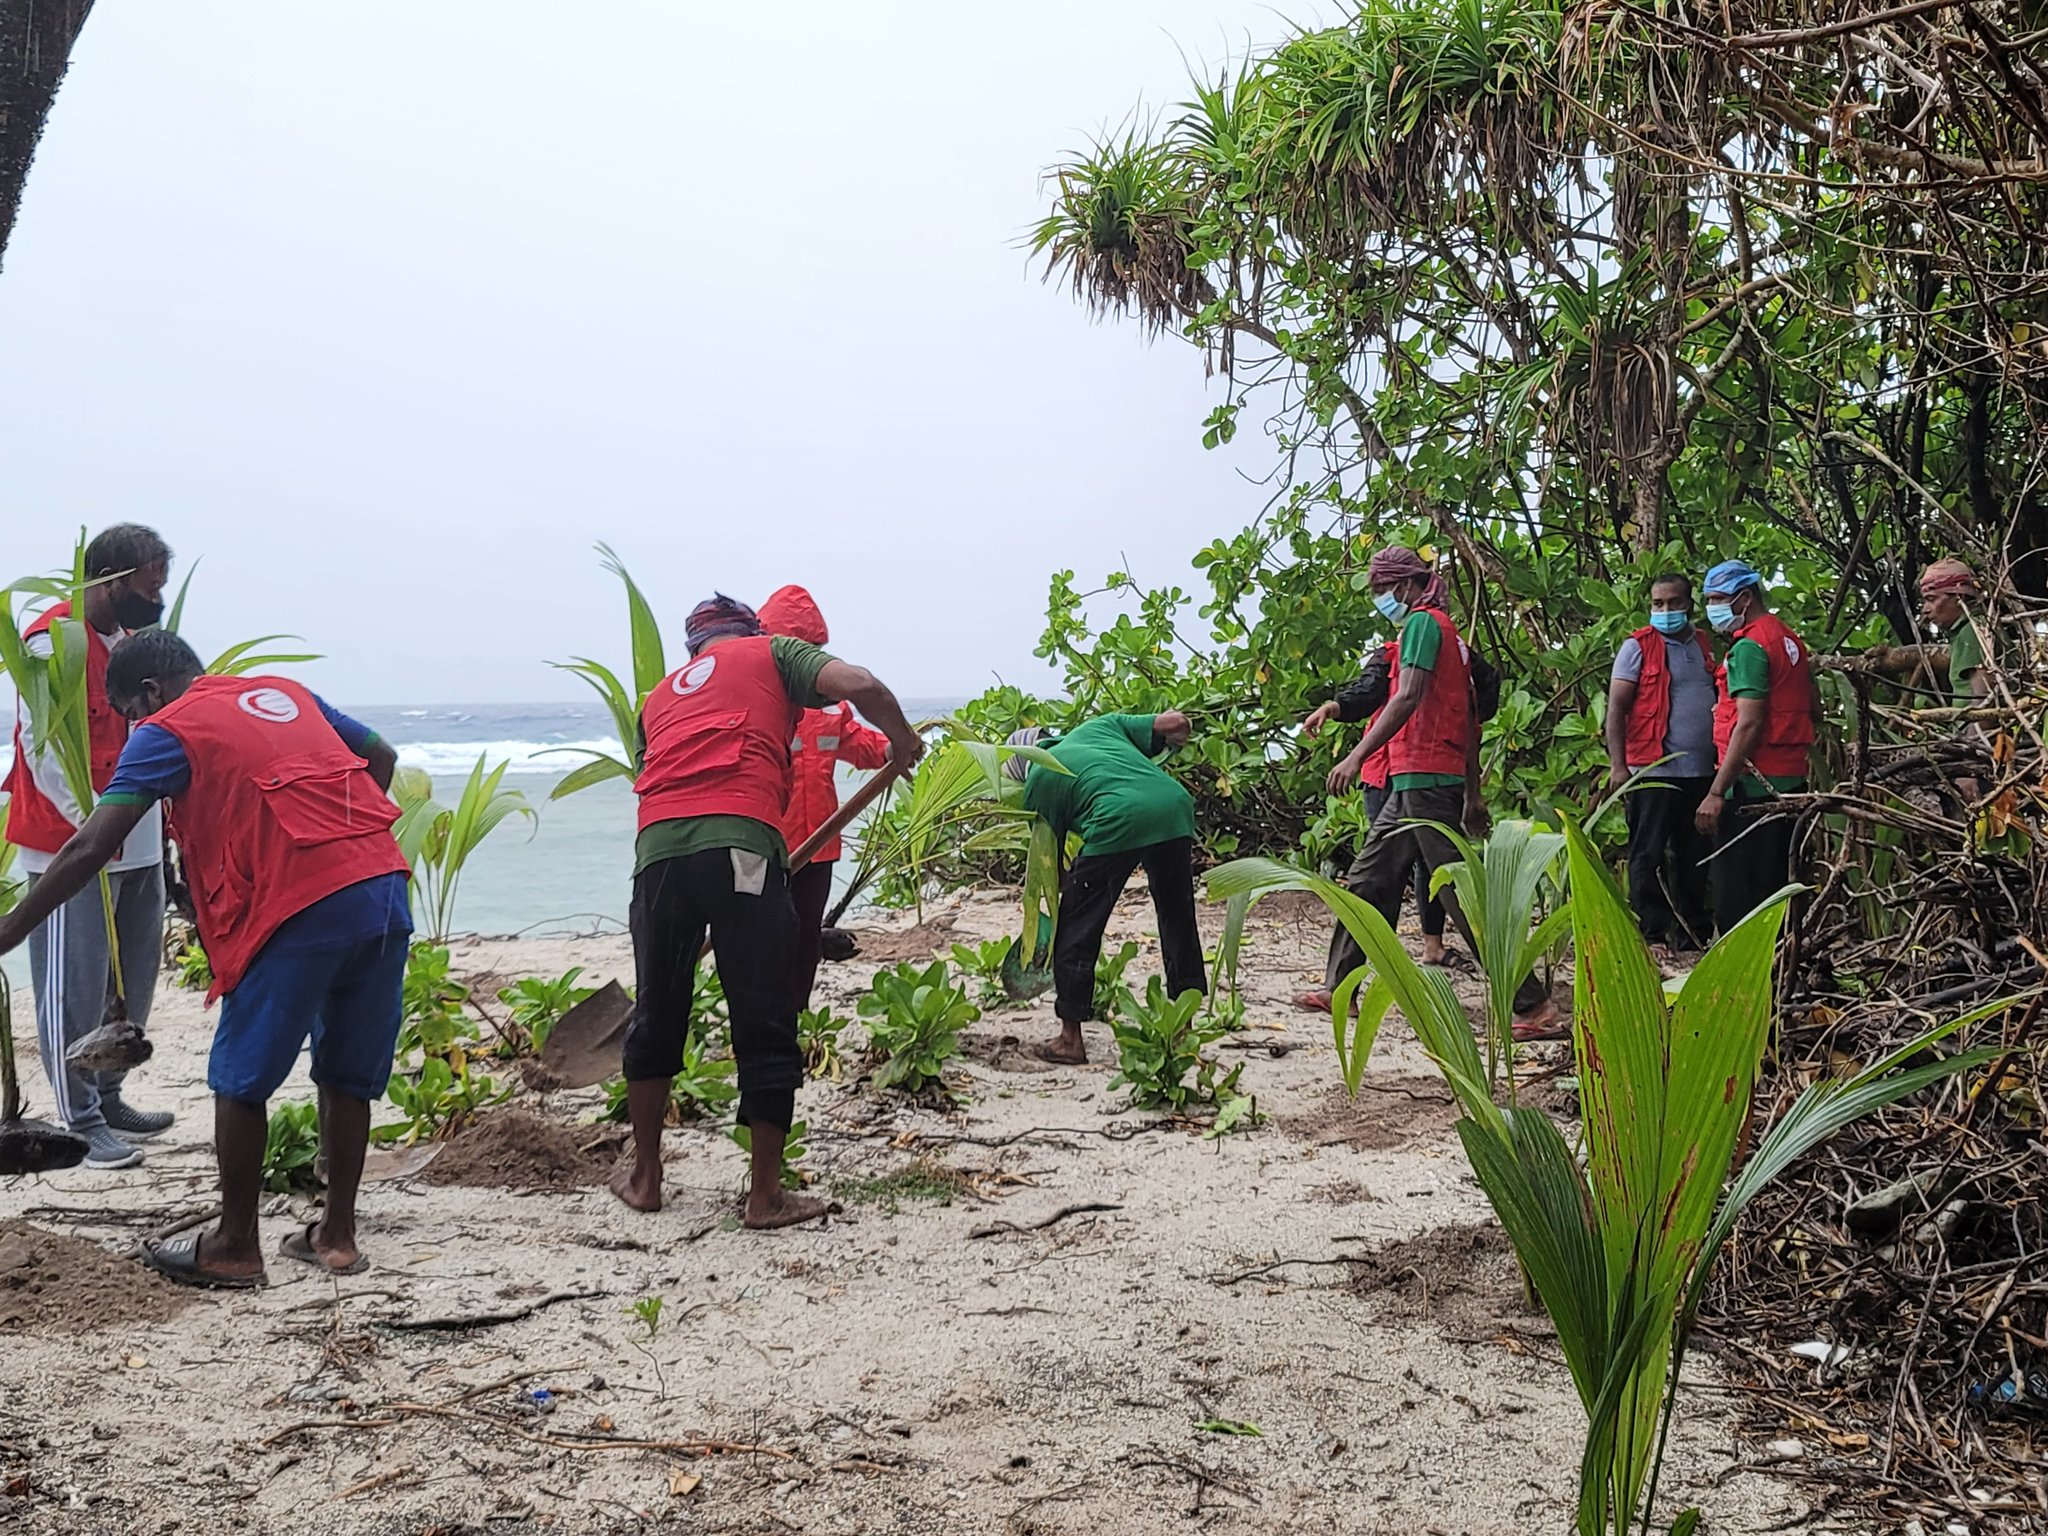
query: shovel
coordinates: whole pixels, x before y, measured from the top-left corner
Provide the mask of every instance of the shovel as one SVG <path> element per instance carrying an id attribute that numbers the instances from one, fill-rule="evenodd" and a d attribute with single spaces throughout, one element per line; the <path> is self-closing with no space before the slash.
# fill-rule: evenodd
<path id="1" fill-rule="evenodd" d="M 19 1118 L 21 1105 L 12 1031 L 11 996 L 4 975 L 0 975 L 0 1175 L 18 1175 L 47 1172 L 77 1166 L 90 1150 L 86 1138 L 40 1120 Z"/>
<path id="2" fill-rule="evenodd" d="M 564 1088 L 589 1087 L 616 1075 L 619 1069 L 625 1033 L 633 1015 L 633 1001 L 615 980 L 589 998 L 566 1011 L 556 1025 L 540 1055 L 541 1067 Z M 793 874 L 809 863 L 816 853 L 883 793 L 903 770 L 892 761 L 871 777 L 791 854 L 788 871 Z"/>

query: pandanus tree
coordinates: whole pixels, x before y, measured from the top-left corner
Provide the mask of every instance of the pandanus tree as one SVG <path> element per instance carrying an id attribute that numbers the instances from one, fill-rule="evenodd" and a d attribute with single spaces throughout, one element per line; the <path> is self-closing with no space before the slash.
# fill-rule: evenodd
<path id="1" fill-rule="evenodd" d="M 67 72 L 72 49 L 92 8 L 92 0 L 0 0 L 0 261 L 4 256 L 15 224 L 26 179 L 59 88 Z"/>

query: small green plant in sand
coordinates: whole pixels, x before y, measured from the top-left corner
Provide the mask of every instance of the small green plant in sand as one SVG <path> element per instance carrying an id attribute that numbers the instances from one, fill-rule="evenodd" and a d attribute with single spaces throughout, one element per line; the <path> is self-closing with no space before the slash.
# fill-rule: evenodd
<path id="1" fill-rule="evenodd" d="M 506 1045 L 506 1051 L 515 1053 L 522 1048 L 533 1053 L 542 1051 L 554 1027 L 568 1010 L 593 995 L 597 989 L 577 984 L 583 968 L 572 967 L 557 978 L 526 977 L 500 989 L 496 996 L 510 1011 L 510 1021 L 518 1033 Z"/>
<path id="2" fill-rule="evenodd" d="M 1107 1022 L 1116 1018 L 1127 996 L 1124 978 L 1128 968 L 1139 952 L 1139 945 L 1127 941 L 1112 952 L 1106 948 L 1098 954 L 1093 989 L 1093 1012 L 1096 1019 Z"/>
<path id="3" fill-rule="evenodd" d="M 881 1063 L 874 1077 L 875 1086 L 915 1092 L 939 1082 L 944 1065 L 957 1053 L 959 1032 L 981 1017 L 981 1010 L 970 1001 L 964 989 L 951 983 L 945 961 L 940 960 L 921 970 L 908 962 L 876 973 L 870 991 L 861 997 L 856 1008 L 866 1022 L 873 1048 Z"/>
<path id="4" fill-rule="evenodd" d="M 308 1193 L 320 1185 L 315 1171 L 319 1150 L 318 1107 L 316 1101 L 282 1102 L 274 1107 L 269 1116 L 263 1166 L 263 1188 L 274 1193 Z"/>
<path id="5" fill-rule="evenodd" d="M 175 978 L 178 985 L 188 990 L 205 991 L 211 988 L 213 978 L 209 958 L 199 939 L 195 935 L 180 947 L 173 960 Z"/>
<path id="6" fill-rule="evenodd" d="M 671 1082 L 668 1122 L 675 1125 L 697 1122 L 719 1115 L 737 1100 L 736 1064 L 718 1038 L 708 1039 L 695 1032 L 685 1041 L 682 1066 Z M 625 1123 L 629 1118 L 627 1081 L 621 1076 L 605 1082 L 606 1103 L 598 1118 L 609 1123 Z"/>
<path id="7" fill-rule="evenodd" d="M 1193 1108 L 1235 1100 L 1243 1063 L 1222 1074 L 1219 1064 L 1202 1052 L 1229 1032 L 1220 1021 L 1203 1013 L 1203 994 L 1191 989 L 1174 998 L 1168 996 L 1162 978 L 1152 977 L 1142 1001 L 1123 988 L 1120 1015 L 1110 1024 L 1119 1051 L 1119 1069 L 1110 1086 L 1130 1086 L 1135 1105 L 1183 1114 Z M 1231 1123 L 1241 1120 L 1244 1111 L 1238 1111 Z"/>
<path id="8" fill-rule="evenodd" d="M 827 1078 L 835 1083 L 841 1080 L 843 1072 L 840 1037 L 847 1021 L 833 1012 L 829 1007 L 805 1010 L 798 1017 L 799 1044 L 803 1052 L 807 1074 L 813 1078 Z"/>
<path id="9" fill-rule="evenodd" d="M 807 1122 L 800 1119 L 791 1124 L 785 1139 L 781 1162 L 781 1181 L 783 1188 L 793 1190 L 802 1188 L 810 1181 L 809 1174 L 798 1165 L 807 1154 Z M 738 1123 L 730 1131 L 731 1139 L 745 1152 L 751 1155 L 752 1143 L 750 1126 Z"/>
<path id="10" fill-rule="evenodd" d="M 446 1059 L 458 1068 L 466 1065 L 466 1041 L 476 1038 L 476 1026 L 462 1010 L 470 995 L 470 987 L 454 979 L 449 948 L 421 939 L 411 946 L 402 987 L 402 1022 L 397 1044 L 397 1056 L 402 1059 L 418 1053 L 425 1057 Z"/>
<path id="11" fill-rule="evenodd" d="M 832 1193 L 846 1203 L 879 1207 L 894 1216 L 905 1203 L 924 1202 L 947 1206 L 970 1187 L 965 1173 L 928 1158 L 920 1158 L 903 1168 L 875 1176 L 838 1178 L 831 1182 Z"/>
<path id="12" fill-rule="evenodd" d="M 963 974 L 974 977 L 979 983 L 978 1001 L 982 1007 L 1002 1006 L 1009 1001 L 1003 982 L 1003 967 L 1012 941 L 999 936 L 973 945 L 957 942 L 951 945 L 952 962 Z"/>
<path id="13" fill-rule="evenodd" d="M 650 1294 L 637 1299 L 626 1309 L 627 1315 L 637 1318 L 644 1327 L 648 1338 L 654 1337 L 660 1326 L 665 1303 L 663 1296 Z"/>
<path id="14" fill-rule="evenodd" d="M 500 1088 L 491 1077 L 465 1068 L 458 1072 L 446 1057 L 428 1056 L 417 1075 L 393 1074 L 387 1086 L 387 1095 L 404 1119 L 372 1129 L 372 1140 L 408 1144 L 424 1139 L 439 1139 L 451 1133 L 479 1109 L 500 1102 L 511 1094 L 511 1085 Z"/>

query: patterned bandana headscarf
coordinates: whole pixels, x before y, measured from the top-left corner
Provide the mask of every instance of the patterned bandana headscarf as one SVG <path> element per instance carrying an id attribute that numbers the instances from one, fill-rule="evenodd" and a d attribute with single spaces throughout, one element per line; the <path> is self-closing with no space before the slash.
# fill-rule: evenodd
<path id="1" fill-rule="evenodd" d="M 1977 596 L 1982 592 L 1976 575 L 1968 565 L 1959 559 L 1943 558 L 1930 564 L 1923 573 L 1920 582 L 1920 589 L 1924 597 L 1950 593 L 1962 596 Z"/>
<path id="2" fill-rule="evenodd" d="M 1037 746 L 1048 734 L 1043 727 L 1032 726 L 1020 729 L 1010 734 L 1006 741 L 1008 746 Z M 1027 777 L 1031 763 L 1026 757 L 1014 754 L 1004 759 L 1002 770 L 1006 776 L 1018 782 L 1023 782 Z"/>
<path id="3" fill-rule="evenodd" d="M 747 605 L 722 594 L 716 594 L 712 598 L 697 605 L 688 616 L 685 626 L 686 646 L 693 657 L 711 640 L 738 636 L 757 636 L 764 632 L 755 611 Z"/>
<path id="4" fill-rule="evenodd" d="M 1368 565 L 1368 580 L 1373 586 L 1419 578 L 1426 579 L 1427 586 L 1413 607 L 1444 610 L 1449 602 L 1448 588 L 1442 577 L 1412 549 L 1398 545 L 1391 545 L 1373 554 Z"/>

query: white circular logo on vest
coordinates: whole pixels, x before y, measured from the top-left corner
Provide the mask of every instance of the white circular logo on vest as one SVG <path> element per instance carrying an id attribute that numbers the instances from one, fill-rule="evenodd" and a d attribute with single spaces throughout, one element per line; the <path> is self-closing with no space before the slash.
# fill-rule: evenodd
<path id="1" fill-rule="evenodd" d="M 1783 640 L 1783 647 L 1789 661 L 1795 665 L 1799 663 L 1801 658 L 1798 642 L 1792 636 L 1786 636 Z"/>
<path id="2" fill-rule="evenodd" d="M 299 717 L 299 707 L 286 693 L 273 688 L 261 688 L 244 692 L 238 696 L 238 705 L 246 713 L 260 720 L 275 724 L 289 723 Z"/>
<path id="3" fill-rule="evenodd" d="M 681 697 L 696 692 L 709 681 L 716 669 L 717 661 L 715 656 L 704 656 L 676 674 L 672 686 L 674 693 Z"/>

